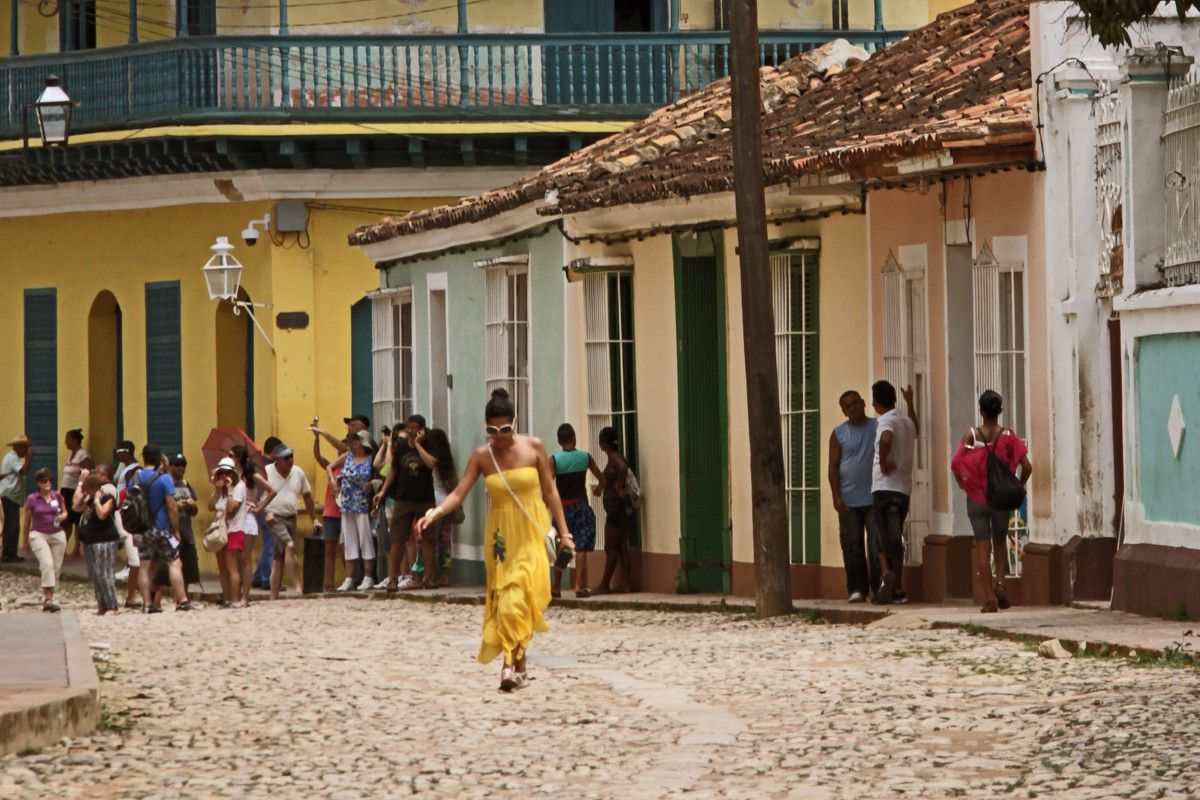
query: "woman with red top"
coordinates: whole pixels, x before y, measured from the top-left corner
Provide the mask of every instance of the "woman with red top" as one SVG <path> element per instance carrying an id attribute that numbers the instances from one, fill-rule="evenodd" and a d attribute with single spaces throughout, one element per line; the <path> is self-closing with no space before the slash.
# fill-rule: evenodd
<path id="1" fill-rule="evenodd" d="M 989 508 L 986 499 L 988 450 L 1016 474 L 1019 465 L 1021 485 L 1027 484 L 1032 472 L 1026 446 L 1011 429 L 1004 428 L 997 422 L 1002 410 L 1002 396 L 995 391 L 987 390 L 979 398 L 979 410 L 984 424 L 964 433 L 951 465 L 957 484 L 966 491 L 968 516 L 974 533 L 973 570 L 980 578 L 984 587 L 985 605 L 980 609 L 984 613 L 993 613 L 1011 607 L 1003 583 L 1007 560 L 1006 540 L 1011 512 Z M 996 580 L 993 586 L 991 564 L 994 553 Z"/>

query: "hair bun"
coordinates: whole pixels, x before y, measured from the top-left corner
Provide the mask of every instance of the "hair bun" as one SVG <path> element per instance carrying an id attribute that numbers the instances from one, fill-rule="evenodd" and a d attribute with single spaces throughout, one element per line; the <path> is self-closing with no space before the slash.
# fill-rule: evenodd
<path id="1" fill-rule="evenodd" d="M 493 399 L 508 400 L 511 398 L 507 389 L 503 387 L 499 387 L 492 391 L 491 396 Z"/>

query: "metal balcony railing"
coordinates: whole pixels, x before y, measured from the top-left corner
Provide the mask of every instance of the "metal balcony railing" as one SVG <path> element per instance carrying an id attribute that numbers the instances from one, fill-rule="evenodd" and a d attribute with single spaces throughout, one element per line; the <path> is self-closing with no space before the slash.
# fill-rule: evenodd
<path id="1" fill-rule="evenodd" d="M 187 37 L 111 48 L 0 59 L 0 138 L 20 136 L 22 105 L 36 99 L 48 74 L 56 74 L 72 98 L 79 101 L 71 122 L 75 132 L 214 122 L 482 120 L 489 119 L 621 119 L 641 117 L 728 74 L 730 52 L 727 35 L 718 31 L 655 34 L 367 35 Z M 760 58 L 763 64 L 776 64 L 839 36 L 872 51 L 902 37 L 902 31 L 763 31 L 760 36 Z"/>

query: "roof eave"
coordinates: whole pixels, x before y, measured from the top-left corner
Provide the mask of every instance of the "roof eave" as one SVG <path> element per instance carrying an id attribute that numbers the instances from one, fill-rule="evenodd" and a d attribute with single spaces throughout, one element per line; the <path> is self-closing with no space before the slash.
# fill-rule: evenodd
<path id="1" fill-rule="evenodd" d="M 360 251 L 380 268 L 392 262 L 433 256 L 457 249 L 474 247 L 483 242 L 490 242 L 525 234 L 544 226 L 550 221 L 535 212 L 541 201 L 528 203 L 476 222 L 459 224 L 455 226 L 436 228 L 405 235 L 396 236 L 369 244 L 358 245 Z"/>

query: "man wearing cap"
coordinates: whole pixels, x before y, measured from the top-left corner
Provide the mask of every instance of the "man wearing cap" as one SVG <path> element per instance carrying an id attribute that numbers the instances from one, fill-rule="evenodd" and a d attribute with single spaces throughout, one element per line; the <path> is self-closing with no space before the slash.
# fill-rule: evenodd
<path id="1" fill-rule="evenodd" d="M 361 431 L 370 431 L 370 419 L 366 416 L 361 414 L 343 419 L 347 429 L 346 436 L 342 439 L 338 439 L 330 433 L 319 428 L 314 423 L 308 430 L 326 439 L 336 450 L 339 455 L 350 450 L 345 440 L 351 440 Z M 372 437 L 371 446 L 373 451 L 378 449 Z"/>
<path id="2" fill-rule="evenodd" d="M 130 476 L 130 481 L 145 487 L 146 497 L 154 517 L 154 526 L 140 535 L 139 556 L 143 564 L 139 571 L 138 580 L 143 600 L 143 613 L 154 613 L 158 608 L 154 604 L 151 592 L 151 583 L 159 563 L 166 563 L 177 612 L 195 610 L 187 598 L 179 552 L 179 510 L 176 503 L 174 482 L 163 470 L 162 452 L 157 445 L 149 443 L 142 448 L 144 468 Z"/>
<path id="3" fill-rule="evenodd" d="M 269 483 L 276 492 L 276 496 L 266 508 L 266 525 L 275 540 L 273 569 L 270 578 L 270 596 L 272 600 L 277 599 L 285 567 L 289 570 L 292 583 L 297 593 L 303 590 L 298 578 L 300 574 L 295 552 L 296 518 L 300 499 L 303 499 L 315 533 L 321 531 L 322 523 L 316 513 L 309 482 L 303 470 L 294 464 L 294 451 L 283 443 L 272 452 L 273 462 L 266 467 L 266 476 Z"/>
<path id="4" fill-rule="evenodd" d="M 20 536 L 20 511 L 26 500 L 26 477 L 33 455 L 32 443 L 24 434 L 7 443 L 11 449 L 0 461 L 0 506 L 2 510 L 3 526 L 0 535 L 0 562 L 5 563 L 19 562 L 23 560 L 18 553 L 18 547 Z"/>

